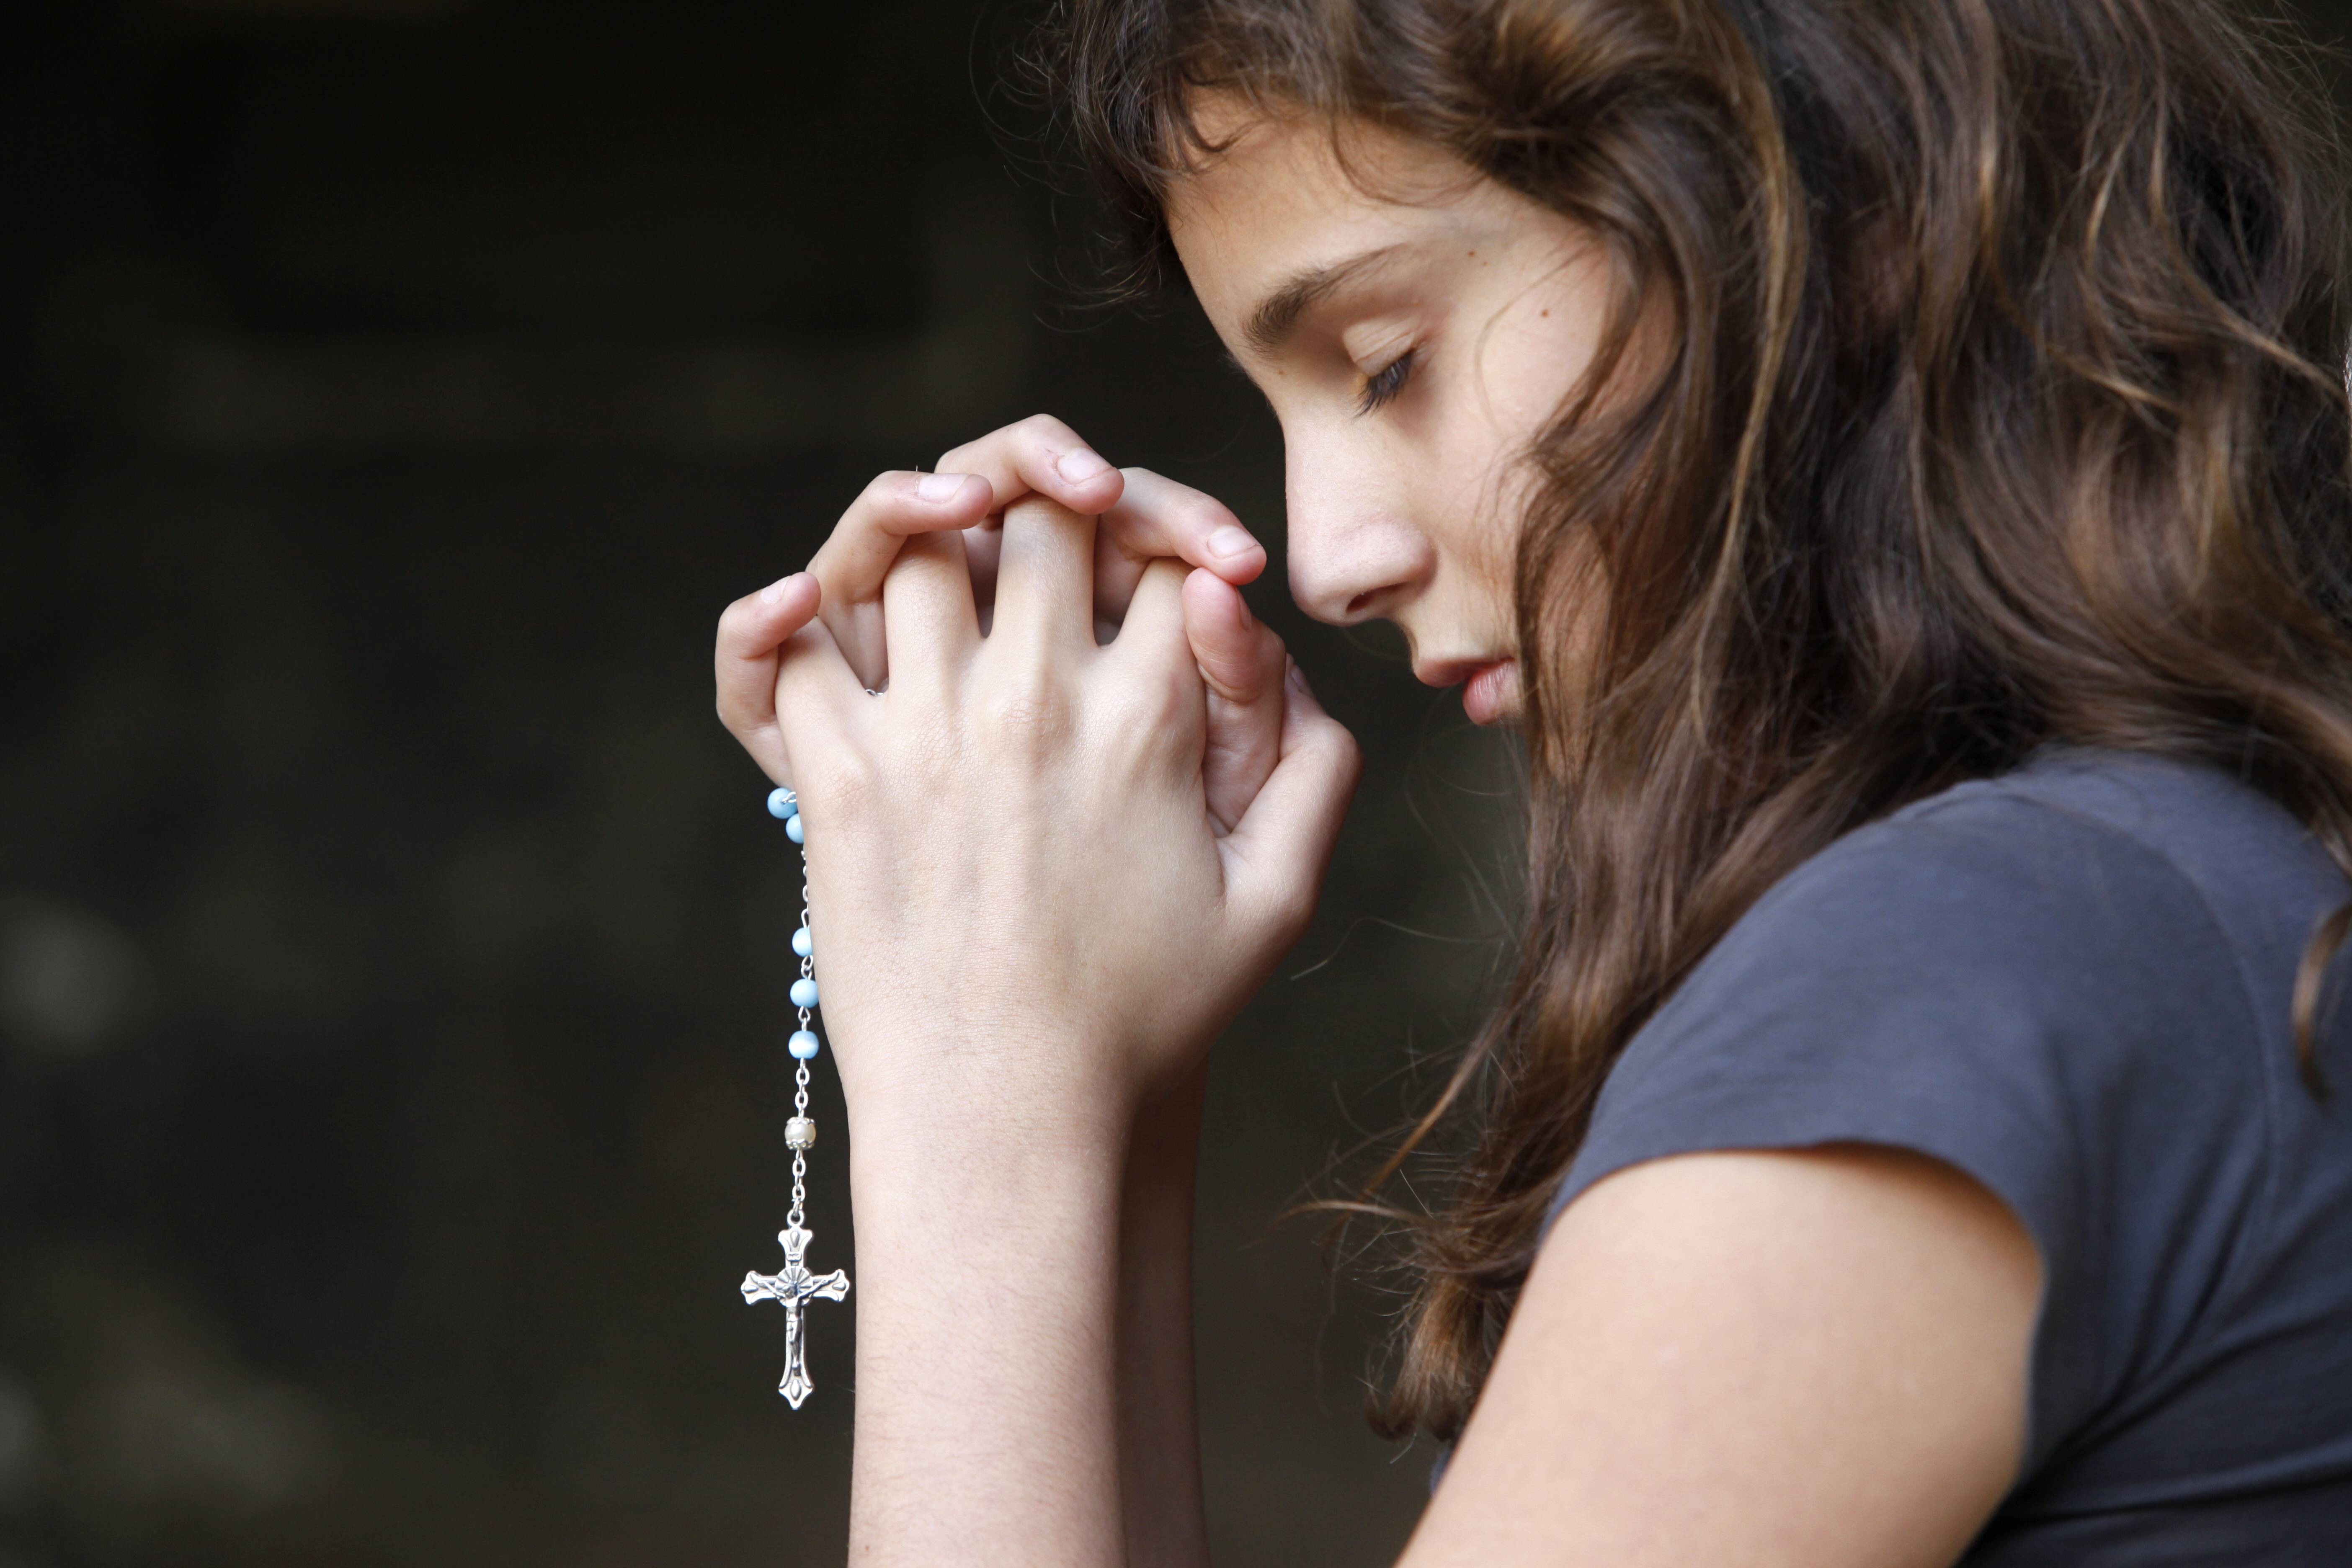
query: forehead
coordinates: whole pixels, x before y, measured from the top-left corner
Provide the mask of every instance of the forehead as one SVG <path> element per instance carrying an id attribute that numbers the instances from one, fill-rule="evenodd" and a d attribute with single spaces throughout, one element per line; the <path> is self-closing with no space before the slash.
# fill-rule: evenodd
<path id="1" fill-rule="evenodd" d="M 1216 151 L 1172 186 L 1166 207 L 1171 235 L 1195 290 L 1213 317 L 1242 310 L 1273 279 L 1385 247 L 1500 237 L 1517 203 L 1486 179 L 1429 144 L 1361 122 L 1334 123 L 1318 116 L 1264 114 L 1225 99 L 1199 105 L 1200 126 Z"/>
<path id="2" fill-rule="evenodd" d="M 1335 122 L 1317 115 L 1271 115 L 1229 99 L 1206 99 L 1196 106 L 1205 140 L 1218 148 L 1169 190 L 1169 232 L 1195 293 L 1231 346 L 1273 290 L 1374 256 L 1385 270 L 1442 258 L 1501 261 L 1520 249 L 1553 254 L 1568 223 L 1425 142 L 1366 122 Z"/>

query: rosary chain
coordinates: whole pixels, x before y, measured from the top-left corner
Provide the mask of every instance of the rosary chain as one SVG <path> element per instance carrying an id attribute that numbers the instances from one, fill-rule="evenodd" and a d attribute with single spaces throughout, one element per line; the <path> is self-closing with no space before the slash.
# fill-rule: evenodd
<path id="1" fill-rule="evenodd" d="M 845 1272 L 837 1268 L 821 1276 L 807 1268 L 804 1258 L 811 1237 L 804 1225 L 806 1151 L 814 1142 L 814 1123 L 808 1117 L 812 1060 L 823 1048 L 814 1025 L 820 1000 L 814 973 L 814 942 L 808 928 L 810 916 L 804 832 L 794 791 L 782 785 L 770 792 L 766 805 L 771 816 L 784 822 L 789 839 L 803 848 L 800 925 L 793 934 L 791 946 L 800 959 L 797 976 L 791 984 L 789 999 L 800 1025 L 787 1044 L 795 1063 L 794 1115 L 783 1131 L 792 1156 L 791 1204 L 786 1228 L 777 1235 L 786 1258 L 783 1269 L 776 1275 L 748 1271 L 740 1290 L 747 1303 L 772 1300 L 782 1304 L 787 1315 L 787 1364 L 777 1392 L 796 1410 L 806 1401 L 813 1386 L 807 1374 L 802 1319 L 804 1307 L 817 1300 L 841 1301 L 850 1288 Z"/>
<path id="2" fill-rule="evenodd" d="M 788 1226 L 799 1228 L 803 1221 L 805 1161 L 803 1149 L 793 1150 L 792 1203 L 788 1216 Z M 796 1066 L 795 1115 L 804 1118 L 807 1113 L 810 1077 L 808 1063 L 803 1059 Z M 805 930 L 810 924 L 807 885 L 803 883 L 800 924 Z M 799 971 L 802 979 L 813 979 L 814 954 L 801 956 Z M 812 1010 L 806 1006 L 797 1009 L 799 1028 L 804 1030 L 811 1028 Z"/>

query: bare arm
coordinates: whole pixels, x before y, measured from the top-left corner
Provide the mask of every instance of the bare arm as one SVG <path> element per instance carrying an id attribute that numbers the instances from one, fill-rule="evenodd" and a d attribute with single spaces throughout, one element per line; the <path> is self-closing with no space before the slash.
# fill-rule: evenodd
<path id="1" fill-rule="evenodd" d="M 1120 1152 L 1112 1129 L 1047 1146 L 1017 1136 L 999 1141 L 975 1134 L 951 1157 L 933 1127 L 909 1128 L 902 1138 L 879 1124 L 856 1129 L 853 1188 L 861 1270 L 850 1560 L 853 1564 L 1119 1563 L 1121 1556 L 1114 1347 Z M 926 1152 L 919 1167 L 898 1159 L 898 1148 L 912 1142 Z"/>
<path id="2" fill-rule="evenodd" d="M 865 1132 L 858 1146 L 880 1151 L 853 1172 L 861 1262 L 857 1440 L 852 1499 L 854 1562 L 945 1563 L 1013 1560 L 1150 1568 L 1205 1568 L 1208 1560 L 1202 1502 L 1191 1325 L 1191 1211 L 1203 1074 L 1139 1118 L 1120 1173 L 1110 1137 L 1074 1141 L 1043 1160 L 979 1142 L 945 1181 L 923 1179 L 893 1152 L 905 1142 Z M 936 1149 L 935 1129 L 918 1135 Z"/>
<path id="3" fill-rule="evenodd" d="M 1925 1568 L 1958 1558 L 2013 1480 L 2024 1437 L 2028 1359 L 2041 1287 L 2039 1257 L 2021 1224 L 1982 1187 L 1941 1163 L 1895 1151 L 1847 1148 L 1822 1152 L 1696 1154 L 1633 1167 L 1596 1185 L 1564 1212 L 1526 1288 L 1480 1405 L 1404 1559 L 1405 1568 L 1514 1568 L 1520 1564 L 1801 1564 L 1808 1568 Z"/>
<path id="4" fill-rule="evenodd" d="M 1070 1141 L 1050 1156 L 977 1139 L 952 1167 L 910 1166 L 898 1152 L 912 1142 L 938 1150 L 935 1127 L 901 1139 L 863 1128 L 853 1178 L 861 1268 L 856 1447 L 853 1481 L 853 1563 L 940 1563 L 1026 1561 L 1152 1568 L 1206 1568 L 1191 1333 L 1192 1202 L 1202 1076 L 1139 1120 L 1122 1167 L 1112 1134 Z"/>

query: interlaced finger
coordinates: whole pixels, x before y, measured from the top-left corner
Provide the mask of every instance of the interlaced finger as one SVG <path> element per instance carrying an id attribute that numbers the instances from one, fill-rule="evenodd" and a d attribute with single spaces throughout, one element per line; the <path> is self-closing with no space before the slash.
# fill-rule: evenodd
<path id="1" fill-rule="evenodd" d="M 1099 519 L 1096 546 L 1095 605 L 1097 618 L 1114 625 L 1125 617 L 1132 593 L 1150 561 L 1172 558 L 1192 567 L 1204 568 L 1235 587 L 1255 580 L 1267 565 L 1267 552 L 1228 508 L 1207 494 L 1143 468 L 1123 469 L 1125 484 L 1118 502 Z"/>
<path id="2" fill-rule="evenodd" d="M 999 429 L 944 454 L 936 467 L 941 473 L 971 473 L 986 480 L 993 490 L 989 514 L 1000 518 L 1004 509 L 1026 495 L 1038 494 L 1082 514 L 1097 515 L 1109 509 L 1120 496 L 1124 482 L 1121 473 L 1096 453 L 1060 420 L 1040 414 Z"/>
<path id="3" fill-rule="evenodd" d="M 979 628 L 961 535 L 954 532 L 909 539 L 884 582 L 882 596 L 891 689 L 895 692 L 936 692 L 944 688 L 979 641 Z"/>
<path id="4" fill-rule="evenodd" d="M 1041 656 L 1069 657 L 1095 646 L 1092 588 L 1095 519 L 1041 497 L 1032 497 L 1006 510 L 991 644 L 1019 650 L 1024 658 Z"/>
<path id="5" fill-rule="evenodd" d="M 715 640 L 714 670 L 719 718 L 770 777 L 777 783 L 789 783 L 789 764 L 776 720 L 774 693 L 783 642 L 808 623 L 819 609 L 819 589 L 815 578 L 804 573 L 793 574 L 730 605 L 720 617 Z"/>
<path id="6" fill-rule="evenodd" d="M 876 477 L 847 510 L 808 569 L 823 587 L 822 615 L 842 654 L 867 685 L 879 685 L 887 676 L 887 659 L 881 598 L 883 582 L 908 537 L 971 528 L 987 514 L 994 503 L 989 485 L 969 474 L 949 471 L 929 474 L 895 470 Z"/>

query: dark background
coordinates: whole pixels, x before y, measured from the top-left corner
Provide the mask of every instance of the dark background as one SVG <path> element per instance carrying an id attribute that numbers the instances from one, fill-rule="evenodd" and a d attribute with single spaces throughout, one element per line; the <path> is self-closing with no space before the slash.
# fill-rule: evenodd
<path id="1" fill-rule="evenodd" d="M 794 852 L 761 807 L 766 784 L 712 719 L 709 640 L 724 603 L 803 564 L 863 481 L 1042 407 L 1064 415 L 1114 460 L 1156 467 L 1221 494 L 1280 552 L 1278 433 L 1181 299 L 1151 316 L 1085 306 L 1081 216 L 1024 168 L 1030 114 L 994 86 L 1023 14 L 946 0 L 846 5 L 251 3 L 19 12 L 7 58 L 0 473 L 0 1565 L 824 1563 L 843 1551 L 855 1305 L 813 1309 L 814 1400 L 795 1415 L 777 1397 L 782 1315 L 739 1299 L 743 1271 L 780 1262 Z M 1368 749 L 1370 772 L 1315 932 L 1220 1048 L 1202 1192 L 1201 1330 L 1213 1530 L 1230 1563 L 1386 1560 L 1423 1498 L 1428 1455 L 1374 1441 L 1358 1413 L 1386 1300 L 1330 1280 L 1310 1222 L 1269 1228 L 1341 1151 L 1391 1126 L 1430 1085 L 1401 1069 L 1459 1040 L 1507 931 L 1507 759 L 1407 673 L 1392 639 L 1300 625 L 1276 574 L 1253 593 Z M 825 1267 L 853 1261 L 835 1079 L 821 1060 L 811 1217 Z"/>
<path id="2" fill-rule="evenodd" d="M 361 0 L 28 7 L 1 42 L 0 374 L 0 1564 L 802 1564 L 842 1555 L 855 1308 L 814 1308 L 815 1400 L 795 1415 L 775 1396 L 782 1324 L 736 1294 L 746 1268 L 772 1268 L 783 1205 L 793 851 L 760 807 L 764 783 L 711 719 L 708 643 L 722 604 L 803 563 L 862 481 L 1041 407 L 1065 416 L 1115 461 L 1153 466 L 1225 498 L 1280 555 L 1278 433 L 1181 299 L 1151 315 L 1082 308 L 1083 216 L 1023 166 L 1031 114 L 996 88 L 1022 11 L 955 0 L 845 5 Z M 1367 749 L 1368 773 L 1313 933 L 1219 1047 L 1202 1189 L 1201 1343 L 1212 1534 L 1226 1564 L 1386 1562 L 1423 1500 L 1429 1453 L 1375 1442 L 1357 1413 L 1391 1298 L 1326 1273 L 1311 1224 L 1272 1225 L 1341 1155 L 1420 1104 L 1507 952 L 1512 858 L 1508 753 L 1409 679 L 1394 639 L 1302 623 L 1275 575 L 1252 594 Z M 854 1264 L 837 1131 L 811 1173 L 821 1262 Z M 819 1063 L 817 1114 L 840 1127 L 829 1063 Z"/>

